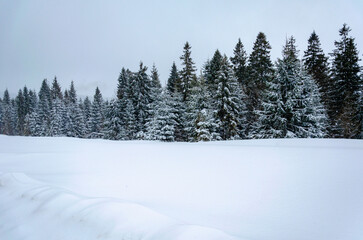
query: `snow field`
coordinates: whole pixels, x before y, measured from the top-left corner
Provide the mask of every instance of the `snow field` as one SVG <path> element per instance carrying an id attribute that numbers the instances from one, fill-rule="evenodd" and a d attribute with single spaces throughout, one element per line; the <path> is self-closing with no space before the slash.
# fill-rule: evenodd
<path id="1" fill-rule="evenodd" d="M 324 139 L 285 139 L 198 143 L 169 143 L 138 141 L 131 142 L 61 138 L 14 137 L 0 136 L 0 182 L 0 239 L 100 239 L 206 239 L 301 240 L 339 239 L 360 240 L 363 235 L 363 159 L 363 140 Z"/>

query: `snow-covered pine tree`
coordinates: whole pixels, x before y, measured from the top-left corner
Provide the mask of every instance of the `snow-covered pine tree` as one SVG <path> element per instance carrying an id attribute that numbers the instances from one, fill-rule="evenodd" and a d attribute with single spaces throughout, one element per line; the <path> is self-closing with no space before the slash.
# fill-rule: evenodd
<path id="1" fill-rule="evenodd" d="M 3 110 L 2 123 L 2 133 L 8 135 L 13 135 L 15 131 L 15 127 L 13 117 L 13 112 L 14 112 L 10 97 L 8 90 L 6 89 L 4 92 L 3 100 L 2 101 L 3 105 L 2 106 Z"/>
<path id="2" fill-rule="evenodd" d="M 301 106 L 299 114 L 300 116 L 301 126 L 297 135 L 298 137 L 309 138 L 321 138 L 326 136 L 328 122 L 325 108 L 321 101 L 319 89 L 317 85 L 312 76 L 308 74 L 304 68 L 301 68 L 299 75 L 300 80 L 303 84 L 301 94 Z"/>
<path id="3" fill-rule="evenodd" d="M 133 75 L 131 84 L 132 92 L 131 99 L 133 103 L 135 113 L 136 125 L 137 135 L 137 139 L 143 139 L 146 131 L 146 124 L 150 117 L 150 104 L 152 101 L 152 88 L 151 81 L 149 77 L 146 72 L 147 68 L 141 61 L 139 71 Z"/>
<path id="4" fill-rule="evenodd" d="M 18 94 L 15 100 L 16 121 L 16 133 L 19 135 L 24 135 L 24 124 L 26 113 L 26 108 L 25 101 L 23 93 L 24 92 L 20 89 L 18 92 Z"/>
<path id="5" fill-rule="evenodd" d="M 76 91 L 74 86 L 74 82 L 72 81 L 71 80 L 70 90 L 69 88 L 68 94 L 68 98 L 70 102 L 70 103 L 75 104 L 77 103 L 77 96 Z"/>
<path id="6" fill-rule="evenodd" d="M 104 127 L 103 129 L 104 133 L 104 137 L 105 139 L 116 140 L 124 140 L 126 136 L 125 127 L 123 123 L 123 118 L 121 115 L 121 100 L 117 99 L 118 100 L 111 100 L 111 102 L 106 106 L 105 117 Z"/>
<path id="7" fill-rule="evenodd" d="M 170 72 L 170 74 L 167 83 L 167 89 L 169 93 L 173 93 L 177 92 L 181 93 L 182 92 L 181 81 L 177 68 L 175 64 L 175 62 L 174 61 Z"/>
<path id="8" fill-rule="evenodd" d="M 119 78 L 118 77 L 117 95 L 119 107 L 118 108 L 120 112 L 121 123 L 123 126 L 125 132 L 124 133 L 123 139 L 128 140 L 132 140 L 136 138 L 137 128 L 136 130 L 137 125 L 136 120 L 136 114 L 134 104 L 137 104 L 137 95 L 135 89 L 138 89 L 138 86 L 134 80 L 135 74 L 128 69 L 122 68 Z"/>
<path id="9" fill-rule="evenodd" d="M 53 81 L 51 91 L 51 95 L 53 100 L 58 99 L 62 100 L 63 98 L 63 96 L 61 88 L 57 80 L 56 76 L 55 76 Z"/>
<path id="10" fill-rule="evenodd" d="M 186 141 L 186 135 L 184 132 L 184 128 L 185 128 L 184 124 L 185 112 L 185 102 L 183 102 L 183 93 L 182 95 L 183 90 L 181 80 L 179 73 L 175 64 L 175 62 L 173 62 L 173 63 L 170 74 L 168 80 L 165 94 L 168 94 L 172 106 L 171 110 L 173 114 L 175 123 L 176 123 L 174 129 L 174 140 L 177 141 Z"/>
<path id="11" fill-rule="evenodd" d="M 91 113 L 88 124 L 90 126 L 91 132 L 89 136 L 91 138 L 102 138 L 103 134 L 103 129 L 102 131 L 104 119 L 104 104 L 103 100 L 102 95 L 98 87 L 96 87 L 96 88 L 92 104 Z"/>
<path id="12" fill-rule="evenodd" d="M 194 134 L 193 135 L 193 141 L 202 141 L 221 140 L 217 129 L 218 127 L 216 123 L 216 119 L 214 117 L 214 110 L 211 106 L 211 99 L 206 82 L 202 74 L 198 86 L 195 90 L 193 95 L 192 108 L 193 109 L 192 114 Z"/>
<path id="13" fill-rule="evenodd" d="M 151 77 L 151 85 L 153 89 L 158 93 L 156 94 L 161 94 L 162 88 L 161 90 L 161 85 L 159 77 L 159 74 L 157 69 L 154 63 L 151 70 L 150 79 Z"/>
<path id="14" fill-rule="evenodd" d="M 203 77 L 205 80 L 205 84 L 207 87 L 207 89 L 210 93 L 212 95 L 216 92 L 218 87 L 218 83 L 217 78 L 218 80 L 218 74 L 221 66 L 222 58 L 223 58 L 219 50 L 217 49 L 214 54 L 212 59 L 205 64 L 203 71 Z"/>
<path id="15" fill-rule="evenodd" d="M 82 112 L 83 110 L 83 115 L 85 126 L 85 137 L 88 138 L 91 132 L 90 120 L 91 116 L 92 103 L 91 102 L 89 99 L 88 95 L 84 100 L 83 103 Z"/>
<path id="16" fill-rule="evenodd" d="M 155 105 L 154 114 L 151 120 L 147 124 L 147 129 L 146 140 L 156 140 L 165 141 L 169 142 L 174 141 L 175 127 L 176 123 L 175 121 L 175 117 L 172 110 L 172 100 L 169 94 L 164 90 L 161 95 L 161 96 L 157 101 Z"/>
<path id="17" fill-rule="evenodd" d="M 34 111 L 28 114 L 27 115 L 25 119 L 25 129 L 26 135 L 35 136 L 40 136 L 41 132 L 41 126 L 39 123 L 39 118 L 37 112 L 38 111 Z"/>
<path id="18" fill-rule="evenodd" d="M 196 83 L 196 77 L 195 72 L 196 70 L 195 65 L 191 57 L 191 47 L 188 42 L 186 42 L 183 49 L 183 55 L 179 58 L 182 60 L 182 64 L 183 68 L 180 72 L 181 85 L 182 91 L 182 98 L 183 102 L 184 102 L 188 101 L 191 94 L 191 90 Z"/>
<path id="19" fill-rule="evenodd" d="M 235 47 L 233 57 L 230 58 L 235 76 L 236 77 L 239 84 L 244 87 L 248 86 L 247 80 L 248 82 L 248 67 L 247 65 L 248 57 L 244 48 L 243 44 L 239 38 L 238 41 Z M 246 91 L 246 88 L 242 90 Z"/>
<path id="20" fill-rule="evenodd" d="M 251 129 L 256 126 L 258 116 L 257 111 L 262 110 L 262 97 L 263 93 L 266 89 L 267 82 L 271 82 L 271 78 L 273 78 L 274 72 L 273 65 L 271 61 L 270 54 L 271 47 L 264 33 L 260 32 L 258 34 L 251 53 L 249 57 L 248 74 L 248 91 L 249 95 L 247 100 L 248 104 L 247 109 L 248 109 L 247 120 L 246 134 L 250 137 L 254 134 L 255 130 Z"/>
<path id="21" fill-rule="evenodd" d="M 40 126 L 35 129 L 39 129 L 40 131 L 38 135 L 41 136 L 47 136 L 49 130 L 51 107 L 52 98 L 51 97 L 51 91 L 48 84 L 46 79 L 44 79 L 42 83 L 41 88 L 38 95 L 39 95 L 39 102 L 37 108 L 37 120 L 38 120 L 37 124 Z"/>
<path id="22" fill-rule="evenodd" d="M 341 41 L 335 41 L 335 45 L 336 49 L 333 50 L 332 57 L 332 61 L 331 76 L 332 80 L 330 86 L 328 114 L 331 120 L 331 125 L 333 137 L 356 138 L 360 138 L 361 117 L 360 113 L 359 100 L 362 83 L 360 76 L 359 55 L 356 44 L 353 37 L 349 36 L 350 29 L 345 23 L 339 32 L 341 37 Z"/>
<path id="23" fill-rule="evenodd" d="M 234 139 L 238 139 L 240 132 L 239 125 L 241 114 L 240 109 L 242 105 L 241 98 L 238 93 L 239 88 L 237 80 L 229 63 L 228 58 L 224 55 L 222 62 L 220 70 L 218 76 L 218 87 L 216 95 L 216 116 L 220 135 L 223 140 Z"/>
<path id="24" fill-rule="evenodd" d="M 162 90 L 160 81 L 158 71 L 154 63 L 151 72 L 151 97 L 149 105 L 149 118 L 147 122 L 148 122 L 155 117 L 156 112 L 161 100 L 161 96 Z"/>
<path id="25" fill-rule="evenodd" d="M 283 105 L 280 85 L 276 77 L 268 78 L 266 82 L 266 89 L 262 93 L 261 98 L 262 96 L 261 110 L 256 110 L 257 115 L 258 119 L 253 126 L 250 138 L 280 138 L 284 137 L 284 129 L 286 129 L 286 120 L 283 116 Z"/>
<path id="26" fill-rule="evenodd" d="M 36 128 L 37 126 L 37 121 L 38 117 L 36 112 L 37 108 L 37 102 L 38 102 L 37 98 L 37 94 L 33 90 L 29 90 L 27 104 L 28 110 L 26 115 L 25 120 L 24 134 L 27 136 L 36 136 L 38 135 L 40 130 Z M 25 91 L 24 89 L 23 93 L 27 92 L 27 90 Z"/>
<path id="27" fill-rule="evenodd" d="M 64 105 L 61 99 L 57 98 L 59 97 L 57 95 L 56 97 L 53 101 L 53 106 L 51 110 L 50 123 L 48 136 L 64 136 L 65 129 L 64 131 L 63 127 L 64 125 L 63 121 L 64 119 L 63 115 L 65 110 L 64 108 Z"/>
<path id="28" fill-rule="evenodd" d="M 295 39 L 292 35 L 286 42 L 286 44 L 283 49 L 283 58 L 278 60 L 276 64 L 276 77 L 280 87 L 281 94 L 282 108 L 279 112 L 283 113 L 282 117 L 285 121 L 286 125 L 284 129 L 282 129 L 282 137 L 287 138 L 298 137 L 299 129 L 302 125 L 301 118 L 301 114 L 300 116 L 302 106 L 298 104 L 301 102 L 302 92 L 303 83 L 299 77 L 300 71 L 300 62 L 298 58 L 298 51 L 295 44 Z"/>
<path id="29" fill-rule="evenodd" d="M 321 99 L 325 106 L 327 107 L 328 102 L 329 84 L 330 84 L 329 71 L 328 57 L 324 53 L 321 47 L 321 44 L 318 36 L 314 30 L 308 40 L 308 45 L 307 49 L 304 53 L 303 62 L 305 68 L 308 74 L 312 76 L 319 88 Z"/>
<path id="30" fill-rule="evenodd" d="M 118 79 L 117 92 L 117 97 L 119 100 L 124 99 L 128 98 L 127 97 L 130 86 L 129 87 L 130 83 L 132 74 L 130 70 L 128 69 L 122 68 Z"/>

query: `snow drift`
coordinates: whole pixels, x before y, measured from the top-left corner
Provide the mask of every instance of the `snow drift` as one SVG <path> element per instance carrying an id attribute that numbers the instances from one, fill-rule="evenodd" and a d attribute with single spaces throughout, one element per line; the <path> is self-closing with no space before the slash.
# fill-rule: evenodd
<path id="1" fill-rule="evenodd" d="M 236 238 L 214 229 L 182 223 L 171 219 L 141 205 L 108 198 L 86 198 L 66 190 L 35 181 L 20 173 L 0 174 L 0 208 L 1 218 L 0 233 L 1 239 L 32 239 L 36 240 L 43 239 L 91 239 L 156 239 L 160 240 L 179 239 L 217 240 L 221 239 L 228 240 L 236 240 Z"/>

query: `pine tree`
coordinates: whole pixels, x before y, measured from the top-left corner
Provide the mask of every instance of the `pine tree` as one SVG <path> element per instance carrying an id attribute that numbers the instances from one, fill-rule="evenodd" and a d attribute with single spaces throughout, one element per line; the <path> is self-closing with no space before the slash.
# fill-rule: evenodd
<path id="1" fill-rule="evenodd" d="M 53 100 L 57 99 L 57 98 L 61 100 L 63 99 L 63 96 L 60 85 L 59 84 L 56 77 L 55 77 L 53 81 L 51 91 L 51 95 Z"/>
<path id="2" fill-rule="evenodd" d="M 125 99 L 126 97 L 129 86 L 130 80 L 132 74 L 129 69 L 122 68 L 121 72 L 118 79 L 117 92 L 117 98 L 120 99 Z"/>
<path id="3" fill-rule="evenodd" d="M 83 102 L 83 106 L 82 111 L 83 109 L 83 115 L 85 123 L 85 137 L 89 137 L 89 135 L 91 132 L 91 128 L 90 123 L 91 113 L 92 105 L 91 100 L 90 102 L 88 95 Z"/>
<path id="4" fill-rule="evenodd" d="M 120 106 L 121 108 L 120 100 L 113 100 L 107 105 L 105 113 L 105 119 L 103 131 L 104 131 L 104 137 L 105 139 L 116 140 L 124 140 L 126 136 L 126 133 L 122 119 Z"/>
<path id="5" fill-rule="evenodd" d="M 222 60 L 221 68 L 218 75 L 218 87 L 216 95 L 217 101 L 217 109 L 216 114 L 218 121 L 220 135 L 223 140 L 234 139 L 238 139 L 239 135 L 240 107 L 242 104 L 237 93 L 237 91 L 239 88 L 237 80 L 229 63 L 228 59 L 225 55 Z"/>
<path id="6" fill-rule="evenodd" d="M 180 58 L 182 61 L 182 65 L 183 67 L 180 73 L 181 83 L 183 102 L 187 101 L 189 99 L 191 90 L 196 83 L 196 77 L 195 73 L 196 69 L 193 61 L 191 57 L 191 47 L 187 41 L 184 46 L 183 54 Z"/>
<path id="7" fill-rule="evenodd" d="M 13 108 L 8 90 L 6 89 L 4 92 L 3 100 L 2 101 L 3 105 L 2 127 L 2 133 L 6 135 L 13 135 L 15 131 L 15 126 L 13 120 Z"/>
<path id="8" fill-rule="evenodd" d="M 216 120 L 214 117 L 214 110 L 211 105 L 211 100 L 210 93 L 208 90 L 206 82 L 202 74 L 199 81 L 199 85 L 194 92 L 193 96 L 192 107 L 193 130 L 194 132 L 192 136 L 192 141 L 202 141 L 221 140 L 217 129 L 218 125 L 216 124 Z"/>
<path id="9" fill-rule="evenodd" d="M 321 138 L 326 136 L 327 128 L 327 123 L 328 125 L 326 110 L 322 103 L 318 86 L 314 80 L 311 75 L 308 74 L 304 68 L 301 68 L 299 75 L 300 80 L 303 84 L 301 93 L 300 112 L 298 113 L 300 117 L 301 125 L 297 134 L 298 137 L 309 138 Z"/>
<path id="10" fill-rule="evenodd" d="M 97 87 L 95 91 L 95 92 L 92 105 L 91 114 L 89 121 L 89 125 L 91 130 L 90 136 L 88 137 L 95 138 L 102 138 L 102 134 L 103 130 L 102 131 L 104 119 L 104 105 L 102 95 L 98 87 Z"/>
<path id="11" fill-rule="evenodd" d="M 155 109 L 155 113 L 153 117 L 147 124 L 147 129 L 146 140 L 156 140 L 165 141 L 169 142 L 174 141 L 175 121 L 175 117 L 172 111 L 172 105 L 170 95 L 163 90 L 161 97 L 157 102 Z"/>
<path id="12" fill-rule="evenodd" d="M 167 90 L 171 93 L 179 92 L 180 93 L 182 92 L 181 83 L 181 82 L 177 68 L 175 64 L 175 62 L 173 62 L 173 63 L 168 80 L 167 85 Z"/>
<path id="13" fill-rule="evenodd" d="M 234 56 L 230 58 L 231 62 L 233 66 L 233 70 L 238 82 L 243 86 L 248 86 L 248 84 L 246 81 L 249 79 L 247 78 L 248 74 L 247 64 L 248 58 L 246 52 L 242 43 L 240 39 L 238 39 L 238 41 L 235 47 L 234 52 Z"/>
<path id="14" fill-rule="evenodd" d="M 206 85 L 211 94 L 215 93 L 218 87 L 218 74 L 221 67 L 222 61 L 222 56 L 218 49 L 217 49 L 214 54 L 212 59 L 205 64 L 204 69 L 204 74 L 203 74 L 205 79 Z"/>
<path id="15" fill-rule="evenodd" d="M 68 95 L 70 103 L 76 104 L 77 102 L 77 96 L 76 91 L 74 86 L 74 82 L 72 81 L 71 80 L 70 90 L 69 88 Z"/>
<path id="16" fill-rule="evenodd" d="M 64 124 L 63 122 L 64 106 L 63 102 L 58 97 L 60 96 L 56 96 L 55 100 L 53 102 L 53 107 L 51 111 L 50 120 L 49 133 L 46 135 L 53 136 L 63 136 L 65 131 L 63 128 Z"/>
<path id="17" fill-rule="evenodd" d="M 273 77 L 274 73 L 273 65 L 270 58 L 270 53 L 271 47 L 264 33 L 260 32 L 257 36 L 256 40 L 253 47 L 253 50 L 249 58 L 248 73 L 249 73 L 248 80 L 248 84 L 247 88 L 248 96 L 246 100 L 247 104 L 248 113 L 247 114 L 247 122 L 246 135 L 251 135 L 253 127 L 257 121 L 258 117 L 257 112 L 262 110 L 262 96 L 267 87 L 267 82 L 271 82 Z"/>
<path id="18" fill-rule="evenodd" d="M 25 129 L 26 135 L 35 136 L 41 136 L 41 126 L 39 123 L 40 120 L 36 111 L 34 111 L 32 112 L 26 116 L 25 123 Z"/>
<path id="19" fill-rule="evenodd" d="M 39 128 L 38 126 L 37 129 L 40 129 L 39 136 L 47 136 L 49 130 L 51 107 L 52 100 L 51 102 L 51 92 L 48 84 L 46 79 L 44 79 L 42 83 L 41 88 L 38 95 L 39 95 L 39 102 L 37 108 L 37 112 L 38 120 L 37 124 L 39 124 Z"/>
<path id="20" fill-rule="evenodd" d="M 150 74 L 151 78 L 152 88 L 153 88 L 159 91 L 158 92 L 160 95 L 161 93 L 161 85 L 159 77 L 159 74 L 157 69 L 154 63 L 151 70 L 151 76 Z"/>
<path id="21" fill-rule="evenodd" d="M 318 36 L 314 30 L 308 40 L 308 47 L 304 54 L 303 60 L 304 66 L 308 74 L 311 75 L 318 85 L 322 98 L 323 103 L 327 106 L 328 101 L 329 81 L 330 83 L 329 74 L 329 70 L 328 57 L 326 57 L 321 47 L 321 44 Z"/>
<path id="22" fill-rule="evenodd" d="M 31 106 L 31 96 L 27 87 L 25 85 L 23 89 L 24 106 L 24 116 L 25 116 L 31 112 L 32 111 Z"/>
<path id="23" fill-rule="evenodd" d="M 141 61 L 140 67 L 138 72 L 134 74 L 133 79 L 131 85 L 133 93 L 131 99 L 133 103 L 135 113 L 137 136 L 138 139 L 143 139 L 146 131 L 146 124 L 150 117 L 150 104 L 152 101 L 152 90 L 151 81 L 149 77 L 146 72 L 147 68 Z"/>
<path id="24" fill-rule="evenodd" d="M 258 120 L 253 125 L 253 131 L 249 134 L 251 134 L 251 138 L 281 138 L 285 137 L 284 133 L 284 129 L 286 129 L 286 120 L 283 116 L 283 104 L 282 100 L 280 84 L 277 78 L 273 77 L 274 78 L 268 78 L 266 82 L 266 88 L 262 94 L 262 104 L 261 102 L 262 109 L 256 111 L 258 116 Z"/>
<path id="25" fill-rule="evenodd" d="M 170 96 L 171 106 L 171 110 L 173 114 L 174 118 L 175 125 L 174 132 L 174 140 L 177 141 L 187 141 L 187 134 L 185 133 L 186 121 L 186 104 L 187 103 L 183 102 L 183 97 L 182 93 L 177 92 L 173 93 L 168 92 L 169 96 Z"/>
<path id="26" fill-rule="evenodd" d="M 332 133 L 334 137 L 355 138 L 359 138 L 361 122 L 362 121 L 360 113 L 359 104 L 360 90 L 361 84 L 359 60 L 359 54 L 353 37 L 349 36 L 350 29 L 345 23 L 342 29 L 340 29 L 339 33 L 341 37 L 341 41 L 335 41 L 335 46 L 336 48 L 331 55 L 332 57 L 332 66 L 331 73 L 332 81 L 330 85 L 329 104 L 329 109 L 328 113 L 331 120 Z"/>
<path id="27" fill-rule="evenodd" d="M 153 65 L 151 72 L 151 99 L 149 105 L 150 110 L 149 113 L 149 119 L 153 118 L 155 113 L 155 111 L 159 103 L 158 103 L 161 99 L 161 94 L 162 90 L 160 81 L 158 71 L 155 65 Z"/>
<path id="28" fill-rule="evenodd" d="M 117 92 L 118 102 L 117 101 L 118 106 L 117 108 L 120 114 L 119 117 L 124 130 L 124 134 L 123 139 L 128 140 L 132 140 L 136 138 L 137 129 L 136 115 L 135 108 L 137 105 L 137 99 L 138 94 L 137 93 L 138 85 L 135 79 L 135 74 L 128 69 L 122 68 L 118 81 L 118 88 Z M 105 131 L 107 131 L 107 127 L 105 127 Z"/>
<path id="29" fill-rule="evenodd" d="M 17 134 L 22 135 L 24 134 L 24 124 L 26 113 L 26 108 L 24 96 L 22 90 L 20 89 L 17 96 L 15 101 L 16 103 L 16 120 L 17 118 L 16 125 Z"/>

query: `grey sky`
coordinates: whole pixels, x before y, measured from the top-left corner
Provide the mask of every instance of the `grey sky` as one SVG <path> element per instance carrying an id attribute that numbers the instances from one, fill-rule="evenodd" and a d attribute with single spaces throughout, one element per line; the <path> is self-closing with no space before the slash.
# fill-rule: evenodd
<path id="1" fill-rule="evenodd" d="M 0 0 L 0 95 L 7 87 L 12 95 L 25 85 L 38 91 L 42 80 L 46 77 L 50 83 L 56 74 L 64 90 L 73 79 L 79 95 L 93 95 L 94 89 L 99 86 L 104 97 L 114 97 L 119 71 L 124 67 L 136 70 L 141 59 L 150 69 L 154 62 L 159 70 L 162 83 L 166 83 L 173 60 L 180 66 L 180 58 L 185 41 L 189 41 L 192 47 L 192 56 L 199 70 L 205 61 L 212 56 L 216 48 L 230 56 L 239 37 L 241 39 L 248 53 L 250 53 L 258 31 L 264 32 L 272 46 L 271 52 L 273 60 L 280 56 L 281 50 L 287 36 L 294 35 L 301 55 L 306 48 L 308 37 L 315 28 L 326 54 L 334 48 L 334 41 L 339 39 L 338 31 L 345 22 L 352 28 L 351 34 L 355 37 L 359 50 L 363 50 L 363 0 L 274 0 L 237 1 L 229 0 L 219 1 L 207 0 L 199 1 L 195 0 L 123 1 L 97 1 L 15 0 Z"/>

